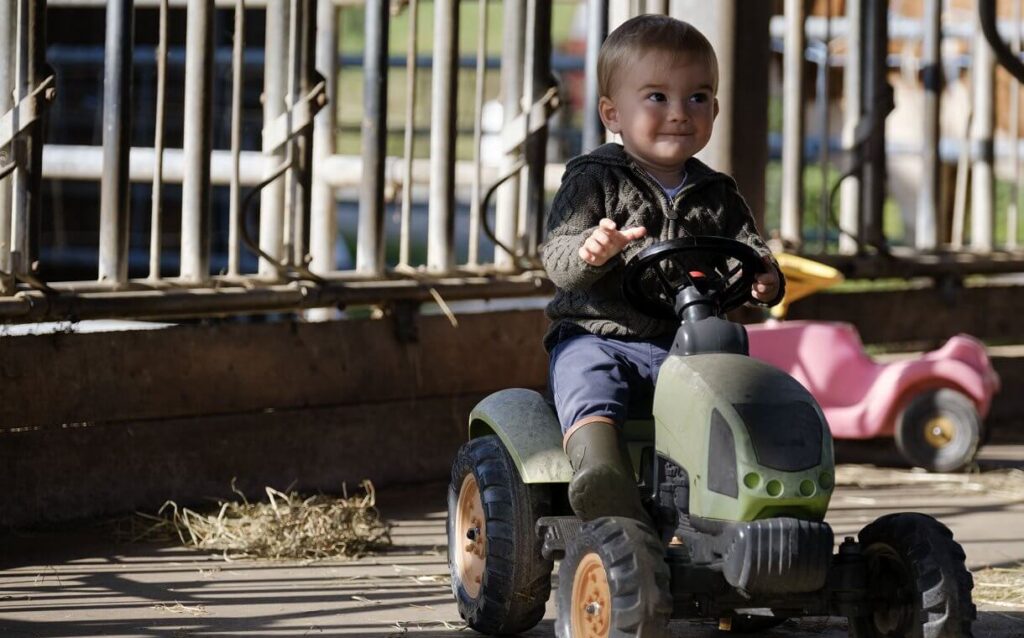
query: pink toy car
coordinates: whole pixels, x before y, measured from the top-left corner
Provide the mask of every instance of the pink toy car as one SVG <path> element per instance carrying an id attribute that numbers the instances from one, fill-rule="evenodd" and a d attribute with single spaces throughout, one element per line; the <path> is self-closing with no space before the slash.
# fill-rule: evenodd
<path id="1" fill-rule="evenodd" d="M 988 413 L 993 395 L 1000 385 L 983 345 L 972 337 L 962 334 L 951 337 L 942 348 L 919 357 L 885 364 L 877 362 L 865 353 L 858 333 L 852 325 L 838 322 L 772 321 L 764 324 L 747 326 L 751 355 L 787 372 L 803 384 L 818 401 L 836 438 L 859 439 L 894 436 L 898 450 L 910 464 L 943 473 L 958 470 L 973 460 L 982 438 L 982 421 Z"/>

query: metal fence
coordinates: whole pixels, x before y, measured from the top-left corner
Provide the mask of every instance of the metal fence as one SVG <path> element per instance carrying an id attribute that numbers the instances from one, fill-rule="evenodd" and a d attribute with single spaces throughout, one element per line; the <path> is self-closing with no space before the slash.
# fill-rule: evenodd
<path id="1" fill-rule="evenodd" d="M 433 0 L 429 14 L 418 0 L 11 0 L 0 7 L 0 322 L 107 317 L 179 317 L 296 310 L 341 305 L 522 296 L 549 290 L 536 261 L 543 234 L 545 196 L 559 175 L 547 161 L 549 125 L 561 98 L 552 74 L 552 2 L 535 0 Z M 993 57 L 978 28 L 942 24 L 941 0 L 925 0 L 925 17 L 911 24 L 888 20 L 888 2 L 848 0 L 845 16 L 807 17 L 802 0 L 789 0 L 770 26 L 781 46 L 783 111 L 780 239 L 794 250 L 805 250 L 815 231 L 804 210 L 805 139 L 804 59 L 814 59 L 826 70 L 839 64 L 831 49 L 837 36 L 845 41 L 842 151 L 851 159 L 842 187 L 827 185 L 840 203 L 839 236 L 819 245 L 822 258 L 866 275 L 1018 271 L 1024 263 L 1015 251 L 1016 213 L 1006 246 L 994 243 L 992 81 Z M 895 269 L 882 224 L 885 172 L 884 118 L 888 101 L 886 36 L 895 29 L 915 29 L 923 44 L 919 59 L 926 95 L 920 152 L 924 169 L 915 242 Z M 52 72 L 45 35 L 48 7 L 105 11 L 101 145 L 44 144 L 48 110 L 61 86 Z M 971 61 L 977 102 L 968 139 L 956 153 L 972 170 L 971 202 L 960 190 L 952 240 L 942 239 L 937 191 L 943 142 L 937 128 L 942 85 L 940 43 L 953 32 L 976 40 Z M 39 268 L 43 184 L 48 180 L 98 181 L 96 277 L 87 281 L 44 281 Z M 697 1 L 587 0 L 586 10 L 582 134 L 584 149 L 605 140 L 596 112 L 596 52 L 609 27 L 640 11 L 689 15 Z M 338 11 L 363 7 L 361 153 L 338 154 L 335 104 L 352 98 L 339 92 Z M 494 20 L 501 23 L 499 78 L 502 125 L 497 137 L 500 159 L 493 167 L 481 163 L 488 30 Z M 152 112 L 131 109 L 133 66 L 140 58 L 132 23 L 140 11 L 158 12 Z M 456 158 L 459 32 L 475 36 L 472 161 Z M 184 15 L 182 145 L 171 149 L 165 142 L 170 22 Z M 130 185 L 150 185 L 148 275 L 129 277 Z M 397 12 L 407 21 L 403 121 L 388 121 L 391 22 Z M 230 63 L 229 148 L 213 148 L 212 68 Z M 261 66 L 260 150 L 244 150 L 242 114 L 252 64 Z M 339 188 L 358 203 L 350 260 L 342 259 L 337 206 Z M 228 187 L 225 245 L 212 246 L 213 186 Z M 424 100 L 430 101 L 428 159 L 417 159 L 415 106 Z M 231 17 L 232 51 L 225 57 L 213 46 L 217 11 Z M 132 120 L 153 120 L 152 146 L 131 146 Z M 838 157 L 829 158 L 827 107 L 823 109 L 820 167 L 841 171 Z M 246 17 L 260 11 L 265 26 L 263 42 L 245 42 Z M 387 155 L 387 133 L 403 130 L 402 155 Z M 424 59 L 429 60 L 430 94 L 417 93 Z M 425 52 L 417 37 L 429 20 L 433 49 Z M 460 7 L 475 5 L 477 21 L 461 25 Z M 180 212 L 167 204 L 170 186 L 180 190 Z M 388 226 L 399 240 L 388 258 Z M 169 228 L 173 225 L 175 248 L 169 256 Z M 427 202 L 425 213 L 414 209 L 417 198 Z M 253 62 L 251 50 L 262 47 L 263 57 Z M 171 255 L 178 272 L 166 272 Z"/>
<path id="2" fill-rule="evenodd" d="M 105 10 L 102 146 L 43 145 L 45 113 L 56 87 L 46 63 L 45 30 L 48 3 L 38 0 L 0 3 L 0 94 L 6 97 L 0 147 L 4 149 L 0 187 L 0 237 L 12 239 L 0 251 L 0 320 L 9 322 L 92 317 L 166 317 L 272 311 L 405 300 L 444 300 L 533 294 L 544 285 L 534 271 L 543 215 L 546 124 L 558 101 L 550 74 L 550 2 L 503 2 L 501 19 L 507 26 L 500 69 L 505 111 L 502 165 L 484 172 L 478 162 L 455 162 L 457 40 L 460 26 L 457 0 L 434 1 L 429 160 L 413 160 L 412 115 L 417 73 L 417 0 L 393 5 L 410 16 L 405 157 L 400 161 L 385 155 L 389 20 L 393 3 L 383 0 L 362 3 L 316 0 L 54 1 L 49 6 Z M 41 184 L 50 178 L 100 181 L 98 267 L 96 280 L 53 282 L 39 278 L 34 223 L 45 213 L 40 207 Z M 337 95 L 339 6 L 364 4 L 362 156 L 335 154 L 335 109 L 321 107 L 346 97 Z M 264 11 L 262 151 L 243 151 L 240 137 L 246 8 Z M 211 70 L 214 64 L 213 18 L 217 8 L 234 10 L 230 149 L 211 149 Z M 134 14 L 140 8 L 159 10 L 155 113 L 130 113 Z M 186 20 L 182 148 L 167 148 L 163 142 L 168 58 L 168 15 L 183 10 Z M 150 267 L 147 277 L 128 278 L 129 188 L 132 181 L 152 184 Z M 215 273 L 211 267 L 211 186 L 226 183 L 230 192 L 226 267 Z M 339 264 L 336 189 L 358 188 L 358 220 L 353 263 Z M 163 275 L 164 227 L 168 217 L 163 198 L 167 184 L 181 184 L 179 273 Z M 396 185 L 401 189 L 401 243 L 397 263 L 385 263 L 385 190 Z M 467 247 L 455 247 L 456 177 L 472 186 Z M 417 237 L 412 218 L 413 186 L 429 184 L 426 232 Z M 129 147 L 132 118 L 154 118 L 153 147 Z M 478 33 L 477 74 L 485 63 L 488 2 L 480 0 Z M 482 84 L 477 82 L 475 146 L 479 152 Z M 426 243 L 424 264 L 409 258 L 413 241 Z M 483 222 L 485 202 L 497 203 L 494 224 Z M 241 256 L 258 254 L 258 263 L 246 271 Z M 493 248 L 493 257 L 481 254 L 481 239 Z M 495 197 L 496 182 L 505 186 Z"/>

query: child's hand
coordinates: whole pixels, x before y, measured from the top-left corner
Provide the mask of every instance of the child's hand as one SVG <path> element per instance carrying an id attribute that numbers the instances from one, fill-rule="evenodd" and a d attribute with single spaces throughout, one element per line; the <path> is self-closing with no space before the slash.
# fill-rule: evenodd
<path id="1" fill-rule="evenodd" d="M 778 292 L 779 284 L 779 279 L 774 260 L 769 256 L 762 257 L 768 271 L 756 275 L 756 280 L 752 287 L 752 295 L 758 300 L 765 303 L 773 301 Z"/>
<path id="2" fill-rule="evenodd" d="M 598 227 L 585 241 L 578 251 L 579 257 L 589 264 L 596 267 L 601 266 L 624 249 L 629 243 L 646 235 L 645 227 L 639 226 L 618 231 L 616 224 L 613 220 L 606 218 L 600 221 Z"/>

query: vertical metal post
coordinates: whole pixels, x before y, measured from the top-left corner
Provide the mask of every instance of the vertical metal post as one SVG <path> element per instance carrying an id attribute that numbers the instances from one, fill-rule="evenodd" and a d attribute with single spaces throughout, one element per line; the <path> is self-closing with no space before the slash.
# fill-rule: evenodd
<path id="1" fill-rule="evenodd" d="M 15 83 L 14 62 L 16 58 L 17 34 L 17 10 L 14 2 L 0 2 L 0 115 L 8 112 L 14 105 L 13 94 Z M 12 199 L 11 185 L 14 179 L 10 176 L 0 177 L 0 296 L 13 294 L 15 287 L 13 275 L 11 255 Z M 0 167 L 8 166 L 14 159 L 14 143 L 0 148 Z"/>
<path id="2" fill-rule="evenodd" d="M 639 8 L 637 4 L 639 0 L 609 0 L 609 32 L 613 31 L 624 22 L 637 14 Z"/>
<path id="3" fill-rule="evenodd" d="M 286 264 L 306 264 L 306 232 L 310 207 L 310 170 L 312 159 L 311 126 L 294 132 L 287 143 L 290 165 L 285 174 L 285 220 L 284 231 Z M 314 0 L 292 0 L 289 30 L 289 39 L 287 92 L 289 109 L 298 104 L 311 92 L 315 52 L 315 43 L 313 39 L 316 15 L 313 4 Z"/>
<path id="4" fill-rule="evenodd" d="M 430 271 L 443 272 L 450 270 L 454 264 L 453 240 L 454 230 L 454 169 L 456 126 L 457 70 L 457 50 L 459 23 L 457 0 L 437 0 L 435 4 L 434 27 L 434 52 L 432 78 L 432 115 L 430 143 L 430 192 L 428 218 L 427 266 Z"/>
<path id="5" fill-rule="evenodd" d="M 128 158 L 131 141 L 131 96 L 134 0 L 113 0 L 106 5 L 106 21 L 104 75 L 103 137 L 103 172 L 100 196 L 100 226 L 98 280 L 120 285 L 127 283 L 129 224 L 129 199 Z"/>
<path id="6" fill-rule="evenodd" d="M 181 253 L 181 278 L 190 282 L 203 282 L 209 277 L 210 239 L 210 157 L 212 138 L 212 104 L 213 26 L 214 0 L 189 0 L 187 6 L 187 18 L 183 146 L 184 164 L 182 190 Z"/>
<path id="7" fill-rule="evenodd" d="M 924 36 L 922 56 L 924 95 L 922 118 L 922 178 L 917 204 L 914 245 L 918 250 L 933 250 L 938 244 L 938 224 L 940 208 L 939 195 L 939 178 L 940 106 L 944 81 L 941 57 L 941 22 L 942 0 L 926 0 L 924 7 Z"/>
<path id="8" fill-rule="evenodd" d="M 786 0 L 785 7 L 786 30 L 783 59 L 783 134 L 782 167 L 781 218 L 780 234 L 784 243 L 798 248 L 802 242 L 803 204 L 803 139 L 804 135 L 803 68 L 805 41 L 804 25 L 805 15 L 804 0 Z"/>
<path id="9" fill-rule="evenodd" d="M 866 47 L 863 62 L 863 95 L 862 108 L 869 113 L 873 121 L 872 129 L 864 148 L 864 166 L 861 179 L 862 217 L 862 241 L 872 246 L 881 246 L 884 242 L 882 222 L 884 209 L 886 168 L 884 119 L 892 102 L 892 91 L 887 81 L 888 29 L 888 3 L 880 0 L 869 0 L 864 15 L 864 39 Z"/>
<path id="10" fill-rule="evenodd" d="M 647 0 L 646 3 L 645 12 L 651 14 L 668 14 L 669 10 L 669 0 Z"/>
<path id="11" fill-rule="evenodd" d="M 31 144 L 23 134 L 12 142 L 11 149 L 16 166 L 11 176 L 12 200 L 11 240 L 12 262 L 11 267 L 14 274 L 27 273 L 29 266 L 29 236 L 30 176 L 28 170 L 28 164 L 30 160 Z M 30 61 L 33 56 L 32 48 L 33 14 L 34 0 L 19 0 L 18 7 L 14 73 L 14 105 L 26 98 L 31 89 Z"/>
<path id="12" fill-rule="evenodd" d="M 313 138 L 313 153 L 315 159 L 312 170 L 310 238 L 311 271 L 326 274 L 336 268 L 335 246 L 337 234 L 337 225 L 335 193 L 318 168 L 323 165 L 322 161 L 335 152 L 335 139 L 338 60 L 337 8 L 332 0 L 317 0 L 316 68 L 326 77 L 327 106 L 318 112 L 314 121 Z"/>
<path id="13" fill-rule="evenodd" d="M 1011 112 L 1010 135 L 1012 142 L 1012 175 L 1009 205 L 1007 209 L 1006 236 L 1006 247 L 1012 250 L 1017 248 L 1017 239 L 1020 209 L 1019 205 L 1021 174 L 1020 141 L 1020 84 L 1011 80 L 1010 95 Z M 1021 0 L 1013 0 L 1012 18 L 1013 24 L 1012 51 L 1019 57 L 1022 43 L 1021 12 Z"/>
<path id="14" fill-rule="evenodd" d="M 975 251 L 984 252 L 992 251 L 993 245 L 994 193 L 994 96 L 995 54 L 977 25 L 974 41 L 972 75 L 973 114 L 970 137 L 973 154 L 971 187 L 970 228 L 970 248 Z"/>
<path id="15" fill-rule="evenodd" d="M 362 130 L 362 157 L 363 171 L 361 183 L 357 237 L 356 264 L 360 272 L 378 274 L 383 272 L 385 264 L 384 243 L 384 169 L 387 127 L 387 74 L 389 3 L 385 0 L 368 0 L 366 7 L 366 45 L 364 61 L 364 111 Z"/>
<path id="16" fill-rule="evenodd" d="M 479 265 L 479 241 L 482 212 L 480 207 L 482 195 L 482 161 L 481 154 L 482 132 L 482 118 L 486 69 L 488 0 L 478 0 L 477 44 L 474 95 L 474 130 L 473 137 L 474 159 L 474 170 L 471 191 L 471 208 L 469 226 L 468 264 Z"/>
<path id="17" fill-rule="evenodd" d="M 155 280 L 160 279 L 162 213 L 162 202 L 165 106 L 167 54 L 168 0 L 161 0 L 159 12 L 159 36 L 156 54 L 156 108 L 154 120 L 154 171 L 152 185 L 150 255 L 149 278 Z"/>
<path id="18" fill-rule="evenodd" d="M 265 19 L 266 23 L 263 104 L 263 125 L 266 130 L 286 109 L 285 95 L 286 89 L 288 55 L 287 43 L 290 18 L 289 0 L 267 0 Z M 262 251 L 277 261 L 282 260 L 284 249 L 284 181 L 279 179 L 267 185 L 260 193 L 260 219 L 259 246 Z M 264 144 L 263 153 L 275 158 L 268 174 L 285 161 L 285 147 L 270 148 Z M 259 276 L 269 279 L 277 279 L 278 273 L 276 265 L 261 257 L 259 263 Z"/>
<path id="19" fill-rule="evenodd" d="M 419 7 L 418 0 L 410 0 L 408 8 L 409 20 L 408 26 L 406 68 L 406 99 L 404 124 L 402 200 L 400 224 L 399 266 L 409 266 L 411 222 L 413 190 L 413 170 L 416 115 L 417 87 L 418 19 Z"/>
<path id="20" fill-rule="evenodd" d="M 764 228 L 765 166 L 768 160 L 768 83 L 771 40 L 769 29 L 771 10 L 769 3 L 722 0 L 711 3 L 701 0 L 673 0 L 672 15 L 690 23 L 703 32 L 715 48 L 719 72 L 717 97 L 720 107 L 711 141 L 698 157 L 716 169 L 727 173 L 735 179 L 754 216 L 759 228 Z"/>
<path id="21" fill-rule="evenodd" d="M 504 125 L 508 127 L 521 112 L 522 106 L 526 16 L 524 3 L 520 0 L 505 0 L 503 12 L 504 33 L 501 60 L 501 83 Z M 500 188 L 497 194 L 495 231 L 497 239 L 505 246 L 512 247 L 517 244 L 517 221 L 519 206 L 519 176 L 508 179 Z M 496 246 L 495 251 L 495 266 L 500 269 L 514 268 L 514 256 Z M 519 160 L 519 151 L 512 151 L 504 156 L 500 165 L 502 175 L 507 174 Z"/>
<path id="22" fill-rule="evenodd" d="M 543 236 L 544 221 L 544 177 L 549 129 L 544 125 L 533 133 L 529 132 L 525 146 L 527 167 L 523 191 L 525 210 L 520 227 L 527 255 L 536 255 Z M 528 41 L 525 72 L 528 78 L 524 107 L 532 115 L 532 105 L 552 84 L 550 61 L 552 48 L 551 39 L 551 3 L 543 0 L 528 0 L 527 35 Z M 531 131 L 535 126 L 528 114 L 526 130 Z"/>
<path id="23" fill-rule="evenodd" d="M 608 0 L 587 0 L 587 33 L 585 63 L 584 116 L 582 148 L 583 152 L 589 152 L 604 143 L 605 129 L 599 116 L 598 105 L 600 96 L 597 69 L 600 48 L 608 33 Z"/>
<path id="24" fill-rule="evenodd" d="M 863 0 L 848 0 L 846 4 L 847 33 L 846 40 L 847 57 L 843 77 L 843 93 L 844 97 L 842 142 L 844 152 L 849 155 L 853 152 L 856 139 L 856 130 L 862 119 L 862 38 L 863 27 L 862 12 Z M 849 236 L 847 232 L 860 234 L 860 181 L 859 172 L 847 177 L 840 187 L 840 226 L 843 231 L 839 237 L 839 252 L 845 254 L 854 254 L 858 248 L 856 238 Z"/>
<path id="25" fill-rule="evenodd" d="M 232 161 L 232 170 L 229 192 L 228 275 L 235 276 L 239 275 L 240 207 L 240 163 L 241 141 L 241 118 L 243 91 L 243 79 L 245 34 L 245 0 L 236 0 L 234 15 L 234 30 L 232 64 L 232 94 L 230 124 L 230 138 Z"/>

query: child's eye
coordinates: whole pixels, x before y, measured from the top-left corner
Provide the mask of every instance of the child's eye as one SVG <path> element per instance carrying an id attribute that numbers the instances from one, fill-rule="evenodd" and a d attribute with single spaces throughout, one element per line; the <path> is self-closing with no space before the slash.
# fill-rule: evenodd
<path id="1" fill-rule="evenodd" d="M 710 98 L 708 94 L 703 92 L 694 94 L 690 97 L 690 101 L 696 103 L 704 103 L 708 102 Z"/>
<path id="2" fill-rule="evenodd" d="M 663 102 L 668 101 L 666 97 L 663 93 L 657 92 L 653 92 L 648 96 L 648 100 L 656 102 Z"/>

